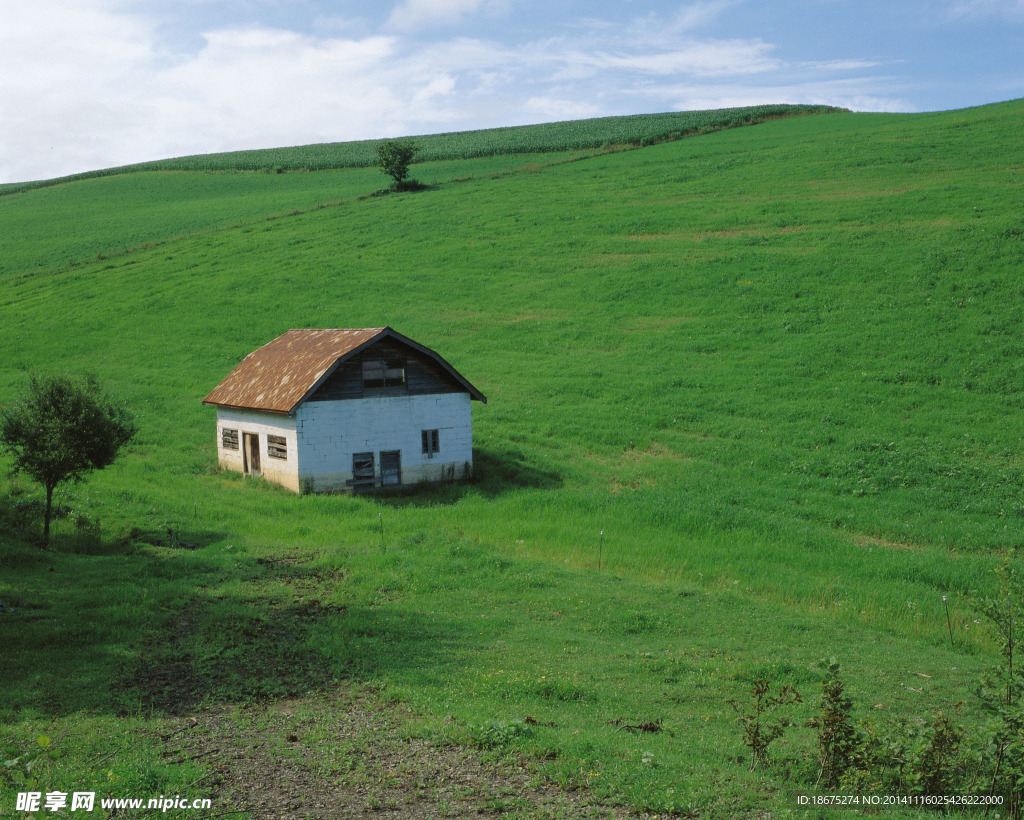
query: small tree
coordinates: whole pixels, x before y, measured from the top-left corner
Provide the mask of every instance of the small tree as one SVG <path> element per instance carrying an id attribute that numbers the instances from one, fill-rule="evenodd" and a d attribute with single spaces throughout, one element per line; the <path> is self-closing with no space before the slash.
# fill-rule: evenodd
<path id="1" fill-rule="evenodd" d="M 827 788 L 833 788 L 839 785 L 842 775 L 851 767 L 860 739 L 851 719 L 852 701 L 845 693 L 845 685 L 839 677 L 840 665 L 834 657 L 820 662 L 819 666 L 825 670 L 825 677 L 822 683 L 822 696 L 819 714 L 810 720 L 807 725 L 817 730 L 820 762 L 821 766 L 818 779 Z"/>
<path id="2" fill-rule="evenodd" d="M 383 172 L 394 179 L 393 190 L 405 190 L 416 186 L 415 181 L 408 179 L 409 167 L 419 148 L 414 142 L 406 140 L 388 140 L 378 144 L 378 165 Z"/>
<path id="3" fill-rule="evenodd" d="M 997 631 L 1001 641 L 1001 650 L 1006 660 L 1006 671 L 1001 676 L 1005 683 L 1006 705 L 1013 706 L 1015 699 L 1015 683 L 1020 674 L 1020 662 L 1018 657 L 1018 674 L 1015 675 L 1014 658 L 1015 652 L 1024 640 L 1024 579 L 1010 562 L 1008 555 L 1004 555 L 1000 564 L 994 571 L 997 581 L 996 594 L 984 595 L 974 594 L 974 605 Z"/>
<path id="4" fill-rule="evenodd" d="M 24 472 L 44 486 L 46 493 L 43 545 L 48 547 L 53 491 L 61 482 L 80 481 L 88 472 L 106 467 L 114 461 L 121 447 L 132 439 L 137 429 L 128 412 L 102 393 L 95 378 L 74 379 L 67 376 L 42 377 L 31 375 L 27 395 L 0 415 L 0 443 L 15 459 L 12 473 Z"/>

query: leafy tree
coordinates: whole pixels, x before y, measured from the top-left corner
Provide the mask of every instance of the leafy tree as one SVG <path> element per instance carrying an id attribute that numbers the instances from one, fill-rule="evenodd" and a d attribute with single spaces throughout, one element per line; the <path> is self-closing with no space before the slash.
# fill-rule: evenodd
<path id="1" fill-rule="evenodd" d="M 378 145 L 378 166 L 386 174 L 394 178 L 394 190 L 404 190 L 415 187 L 415 182 L 408 179 L 409 167 L 419 148 L 414 142 L 406 140 L 386 140 Z"/>
<path id="2" fill-rule="evenodd" d="M 120 449 L 132 439 L 136 431 L 134 422 L 125 409 L 103 394 L 96 379 L 90 375 L 81 380 L 63 376 L 44 377 L 31 375 L 26 396 L 0 414 L 0 441 L 5 451 L 14 455 L 13 473 L 24 472 L 44 486 L 46 493 L 43 540 L 43 547 L 48 546 L 53 492 L 61 482 L 80 481 L 88 472 L 106 467 L 114 461 Z"/>

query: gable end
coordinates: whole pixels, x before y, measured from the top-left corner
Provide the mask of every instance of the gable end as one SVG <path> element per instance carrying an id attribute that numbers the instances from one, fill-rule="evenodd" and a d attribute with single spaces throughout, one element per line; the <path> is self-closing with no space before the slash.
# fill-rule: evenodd
<path id="1" fill-rule="evenodd" d="M 313 402 L 355 399 L 383 396 L 418 395 L 470 392 L 442 366 L 431 358 L 393 338 L 385 338 L 368 346 L 363 350 L 339 363 L 321 384 L 304 400 Z"/>

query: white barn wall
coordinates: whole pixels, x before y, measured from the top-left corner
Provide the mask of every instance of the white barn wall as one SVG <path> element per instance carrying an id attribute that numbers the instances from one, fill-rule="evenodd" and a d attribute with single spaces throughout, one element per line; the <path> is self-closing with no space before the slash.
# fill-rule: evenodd
<path id="1" fill-rule="evenodd" d="M 471 399 L 468 392 L 394 396 L 332 401 L 307 401 L 295 411 L 295 430 L 300 480 L 311 480 L 316 491 L 349 489 L 348 481 L 352 478 L 352 457 L 354 453 L 374 452 L 375 472 L 380 475 L 380 451 L 400 450 L 402 483 L 409 484 L 425 481 L 464 477 L 466 464 L 472 465 Z M 422 453 L 421 431 L 439 429 L 439 452 L 430 457 Z"/>
<path id="2" fill-rule="evenodd" d="M 217 411 L 217 435 L 218 461 L 223 468 L 244 472 L 243 452 L 244 442 L 243 433 L 259 434 L 260 462 L 263 477 L 296 492 L 300 492 L 298 456 L 299 452 L 295 417 L 278 414 L 239 409 L 219 407 Z M 287 460 L 270 458 L 267 453 L 267 435 L 283 436 L 286 440 Z M 223 449 L 222 432 L 224 428 L 237 429 L 239 433 L 239 450 Z"/>

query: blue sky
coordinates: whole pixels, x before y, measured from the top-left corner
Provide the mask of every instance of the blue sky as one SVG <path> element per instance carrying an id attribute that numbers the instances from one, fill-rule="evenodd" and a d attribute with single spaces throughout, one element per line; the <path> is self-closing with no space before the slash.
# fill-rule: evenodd
<path id="1" fill-rule="evenodd" d="M 332 0 L 0 0 L 0 183 L 38 179 L 133 162 L 197 153 L 430 133 L 601 116 L 781 102 L 827 103 L 864 111 L 910 112 L 950 109 L 1024 97 L 1024 0 L 701 0 L 697 2 L 510 0 L 381 0 L 375 4 Z"/>

